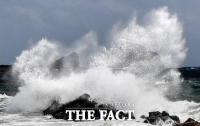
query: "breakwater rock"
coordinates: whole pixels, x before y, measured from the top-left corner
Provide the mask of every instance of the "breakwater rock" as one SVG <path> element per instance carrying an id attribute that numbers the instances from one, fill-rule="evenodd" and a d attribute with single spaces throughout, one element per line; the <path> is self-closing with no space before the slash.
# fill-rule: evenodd
<path id="1" fill-rule="evenodd" d="M 149 116 L 147 117 L 143 115 L 142 114 L 141 118 L 144 119 L 144 123 L 149 123 L 155 125 L 170 124 L 176 124 L 180 123 L 179 117 L 178 117 L 174 115 L 168 115 L 170 114 L 165 111 L 162 112 L 162 113 L 158 111 L 154 111 L 156 112 L 149 112 Z"/>
<path id="2" fill-rule="evenodd" d="M 188 118 L 185 122 L 174 125 L 177 126 L 200 126 L 200 122 L 198 122 L 190 118 Z"/>
<path id="3" fill-rule="evenodd" d="M 69 114 L 66 113 L 66 110 L 93 110 L 94 112 L 94 116 L 95 120 L 99 120 L 101 115 L 100 116 L 100 111 L 103 110 L 105 111 L 106 115 L 104 119 L 104 120 L 109 119 L 109 114 L 111 110 L 113 114 L 113 115 L 117 115 L 115 114 L 119 111 L 112 106 L 113 105 L 107 104 L 99 104 L 94 100 L 92 100 L 88 94 L 84 94 L 82 95 L 76 99 L 72 101 L 68 102 L 64 104 L 61 104 L 57 101 L 53 101 L 53 102 L 50 107 L 43 111 L 44 115 L 51 115 L 57 119 L 64 119 L 68 121 L 69 119 Z M 132 113 L 131 116 L 126 113 L 120 113 L 122 112 L 118 113 L 118 116 L 121 120 L 123 118 L 127 119 L 129 115 L 130 117 L 128 118 L 135 119 L 134 115 Z M 76 121 L 76 116 L 74 113 L 71 118 L 72 118 L 73 121 Z M 86 118 L 87 121 L 88 114 L 87 112 L 85 116 Z M 118 118 L 115 116 L 113 117 L 116 119 Z"/>

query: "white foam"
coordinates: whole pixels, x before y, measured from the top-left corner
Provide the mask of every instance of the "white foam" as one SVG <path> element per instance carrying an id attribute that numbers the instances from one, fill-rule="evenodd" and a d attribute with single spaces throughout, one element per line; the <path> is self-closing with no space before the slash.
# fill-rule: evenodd
<path id="1" fill-rule="evenodd" d="M 4 111 L 6 107 L 10 104 L 12 97 L 5 94 L 1 95 L 3 94 L 0 94 L 0 111 Z"/>
<path id="2" fill-rule="evenodd" d="M 4 93 L 5 94 L 0 94 L 0 99 L 5 98 L 11 98 L 11 96 L 9 96 Z"/>

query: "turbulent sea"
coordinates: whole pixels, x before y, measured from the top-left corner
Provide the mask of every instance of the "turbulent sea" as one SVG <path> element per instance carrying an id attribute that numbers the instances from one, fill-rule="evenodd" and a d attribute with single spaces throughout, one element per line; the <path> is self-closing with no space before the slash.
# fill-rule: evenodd
<path id="1" fill-rule="evenodd" d="M 42 112 L 29 112 L 17 113 L 9 114 L 5 112 L 6 107 L 10 104 L 11 100 L 16 93 L 18 92 L 16 87 L 12 84 L 6 83 L 0 83 L 0 124 L 3 125 L 11 125 L 15 126 L 20 125 L 28 126 L 35 125 L 40 126 L 38 125 L 51 126 L 58 125 L 62 126 L 67 125 L 71 126 L 72 125 L 103 125 L 107 126 L 114 125 L 134 125 L 138 126 L 147 125 L 149 124 L 144 124 L 140 122 L 131 121 L 131 122 L 121 122 L 115 121 L 117 122 L 110 121 L 104 122 L 100 121 L 90 122 L 67 122 L 64 120 L 59 119 L 55 119 L 51 116 L 44 116 Z M 195 113 L 196 115 L 196 119 L 200 119 L 200 114 L 199 116 L 200 110 L 200 78 L 186 78 L 181 84 L 181 91 L 179 97 L 180 101 L 184 100 L 191 103 L 187 104 L 190 105 L 187 109 L 189 110 L 182 110 L 182 113 L 187 112 L 188 115 L 191 115 L 188 117 L 194 117 Z M 182 107 L 177 105 L 177 109 L 181 109 L 178 107 Z M 187 68 L 189 69 L 193 69 L 192 66 L 191 68 Z M 188 72 L 191 70 L 187 70 Z M 200 67 L 199 70 L 200 72 Z"/>
<path id="2" fill-rule="evenodd" d="M 186 40 L 183 36 L 183 25 L 178 19 L 177 14 L 170 14 L 167 6 L 162 8 L 154 9 L 147 14 L 141 22 L 136 21 L 138 16 L 134 15 L 127 24 L 118 22 L 110 32 L 106 48 L 99 44 L 97 34 L 93 31 L 89 32 L 73 44 L 66 47 L 56 42 L 45 39 L 43 39 L 36 43 L 31 45 L 28 49 L 23 50 L 12 65 L 11 73 L 15 80 L 10 83 L 0 83 L 0 125 L 23 125 L 27 126 L 34 125 L 114 125 L 134 125 L 136 126 L 151 125 L 142 123 L 141 115 L 148 115 L 148 112 L 157 111 L 166 111 L 171 115 L 177 115 L 182 123 L 190 117 L 200 122 L 200 79 L 192 71 L 195 69 L 198 74 L 199 68 L 188 68 L 184 72 L 184 76 L 191 75 L 183 78 L 181 75 L 184 71 L 180 72 L 175 68 L 180 68 L 187 55 L 187 47 L 185 47 Z M 80 96 L 87 92 L 92 98 L 104 104 L 115 102 L 119 102 L 134 103 L 134 108 L 136 120 L 130 121 L 103 121 L 79 122 L 68 122 L 64 120 L 55 119 L 51 116 L 44 116 L 42 111 L 51 105 L 53 100 L 57 100 L 61 103 L 66 103 Z M 73 52 L 77 52 L 80 62 L 76 70 L 66 72 L 66 69 L 70 71 L 71 66 L 64 62 L 63 69 L 52 71 L 51 67 L 52 63 L 64 56 L 71 54 Z M 160 124 L 165 125 L 171 125 L 161 121 Z"/>

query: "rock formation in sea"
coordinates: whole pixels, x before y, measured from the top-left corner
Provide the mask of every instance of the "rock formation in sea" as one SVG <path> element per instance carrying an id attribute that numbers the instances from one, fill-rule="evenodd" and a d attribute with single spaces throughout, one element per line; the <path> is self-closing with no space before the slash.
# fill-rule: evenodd
<path id="1" fill-rule="evenodd" d="M 76 72 L 81 72 L 82 69 L 81 69 L 79 61 L 79 57 L 77 53 L 75 52 L 74 52 L 69 55 L 68 56 L 64 56 L 52 63 L 49 67 L 51 72 L 53 76 L 53 77 L 57 77 L 58 75 L 58 78 L 60 74 L 63 74 L 67 76 L 71 74 L 69 73 Z"/>
<path id="2" fill-rule="evenodd" d="M 100 110 L 106 110 L 107 112 L 107 116 L 106 114 L 105 120 L 108 116 L 108 113 L 111 111 L 115 114 L 118 110 L 113 107 L 112 105 L 108 104 L 100 104 L 94 100 L 90 98 L 90 95 L 88 94 L 84 94 L 82 95 L 76 99 L 63 104 L 62 104 L 57 101 L 53 101 L 53 102 L 50 107 L 43 111 L 44 115 L 51 115 L 57 119 L 63 119 L 67 120 L 69 119 L 69 115 L 66 112 L 66 110 L 93 110 L 95 111 L 94 116 L 96 120 L 100 119 Z M 128 118 L 128 113 L 120 113 L 119 116 L 121 118 Z M 72 115 L 72 118 L 75 122 L 75 115 Z M 134 119 L 135 119 L 134 115 L 132 115 L 131 118 Z M 87 118 L 87 113 L 86 115 L 86 120 Z M 115 118 L 116 120 L 116 117 Z"/>
<path id="3" fill-rule="evenodd" d="M 190 118 L 188 118 L 185 122 L 174 125 L 177 126 L 200 126 L 200 122 L 198 122 Z"/>
<path id="4" fill-rule="evenodd" d="M 67 69 L 76 69 L 80 67 L 79 61 L 79 57 L 77 53 L 75 52 L 71 53 L 70 55 L 66 56 L 63 57 L 57 60 L 53 63 L 52 62 L 51 69 L 65 70 L 64 69 L 66 70 Z"/>
<path id="5" fill-rule="evenodd" d="M 154 125 L 171 124 L 176 124 L 180 123 L 179 117 L 178 117 L 174 115 L 168 115 L 170 114 L 165 111 L 162 112 L 162 113 L 158 111 L 154 111 L 156 112 L 149 112 L 149 116 L 147 117 L 143 115 L 142 114 L 141 118 L 144 119 L 144 123 L 149 123 Z"/>

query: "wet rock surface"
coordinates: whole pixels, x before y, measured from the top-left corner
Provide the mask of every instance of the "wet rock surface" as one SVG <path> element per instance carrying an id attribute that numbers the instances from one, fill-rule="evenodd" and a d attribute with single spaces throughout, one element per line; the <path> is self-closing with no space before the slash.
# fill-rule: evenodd
<path id="1" fill-rule="evenodd" d="M 149 123 L 155 125 L 159 125 L 157 124 L 161 125 L 165 123 L 166 124 L 176 124 L 180 123 L 179 117 L 178 117 L 174 115 L 168 115 L 170 114 L 165 111 L 162 112 L 162 113 L 158 111 L 154 111 L 156 112 L 149 112 L 149 116 L 147 117 L 143 115 L 142 114 L 141 118 L 144 119 L 144 123 Z"/>
<path id="2" fill-rule="evenodd" d="M 63 119 L 68 120 L 70 115 L 66 114 L 66 110 L 93 110 L 95 111 L 94 116 L 96 120 L 100 119 L 100 114 L 99 110 L 106 110 L 107 112 L 106 118 L 108 117 L 108 113 L 111 111 L 115 114 L 118 110 L 114 108 L 114 107 L 109 104 L 99 104 L 94 100 L 92 100 L 88 94 L 84 94 L 82 95 L 76 99 L 72 101 L 68 102 L 64 104 L 60 104 L 59 102 L 55 101 L 53 101 L 52 105 L 45 110 L 43 112 L 44 115 L 51 115 L 57 119 Z M 121 118 L 126 117 L 124 118 L 128 118 L 128 113 L 120 113 L 119 116 Z M 72 115 L 72 118 L 75 122 L 75 115 Z M 134 119 L 135 119 L 134 115 L 132 115 L 131 118 Z M 86 116 L 87 118 L 87 113 Z M 116 117 L 115 118 L 116 120 Z"/>
<path id="3" fill-rule="evenodd" d="M 177 126 L 200 126 L 200 122 L 198 122 L 190 118 L 188 118 L 185 122 L 174 125 Z"/>
<path id="4" fill-rule="evenodd" d="M 57 60 L 53 63 L 51 65 L 51 69 L 64 70 L 71 69 L 75 70 L 73 69 L 76 69 L 80 67 L 79 62 L 79 57 L 77 53 L 75 52 L 71 53 L 70 55 L 66 56 L 63 57 Z"/>

